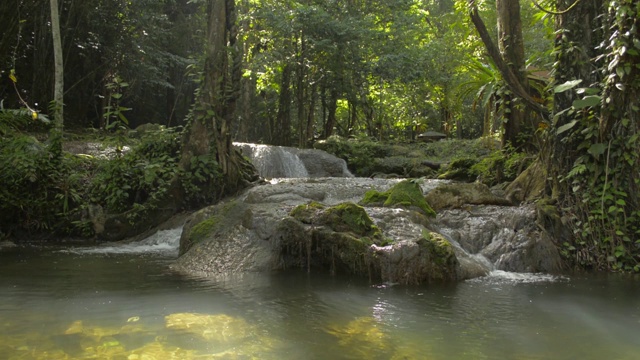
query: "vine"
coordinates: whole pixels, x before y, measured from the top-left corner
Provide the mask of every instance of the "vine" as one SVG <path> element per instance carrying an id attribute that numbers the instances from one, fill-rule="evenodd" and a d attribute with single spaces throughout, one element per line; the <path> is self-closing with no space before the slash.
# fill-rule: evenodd
<path id="1" fill-rule="evenodd" d="M 574 233 L 574 241 L 564 243 L 564 254 L 573 260 L 578 266 L 619 271 L 640 271 L 640 202 L 636 195 L 640 189 L 640 138 L 640 105 L 637 100 L 640 93 L 640 70 L 637 66 L 640 61 L 640 37 L 637 30 L 640 11 L 632 0 L 622 0 L 610 2 L 607 28 L 610 33 L 603 36 L 602 90 L 594 88 L 578 88 L 575 92 L 576 99 L 570 108 L 562 111 L 572 120 L 555 129 L 559 140 L 566 144 L 576 144 L 576 157 L 567 174 L 560 179 L 569 189 L 564 205 L 565 214 L 570 218 Z M 570 81 L 556 87 L 556 93 L 574 89 L 581 81 Z"/>
<path id="2" fill-rule="evenodd" d="M 532 0 L 532 2 L 539 10 L 548 14 L 555 15 L 563 15 L 574 9 L 581 1 L 582 0 L 577 0 L 565 10 L 558 11 L 554 11 L 543 8 L 536 0 Z"/>

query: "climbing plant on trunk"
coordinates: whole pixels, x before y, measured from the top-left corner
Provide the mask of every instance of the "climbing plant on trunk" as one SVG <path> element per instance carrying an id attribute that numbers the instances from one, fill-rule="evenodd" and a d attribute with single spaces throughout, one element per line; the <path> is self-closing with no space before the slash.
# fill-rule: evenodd
<path id="1" fill-rule="evenodd" d="M 235 116 L 236 102 L 239 96 L 242 54 L 237 38 L 237 26 L 234 0 L 209 0 L 207 4 L 207 30 L 204 66 L 200 89 L 199 87 L 190 123 L 187 128 L 182 151 L 181 168 L 189 173 L 198 173 L 211 165 L 207 158 L 213 156 L 219 169 L 222 180 L 219 191 L 221 196 L 234 191 L 246 185 L 246 181 L 255 175 L 252 168 L 232 145 L 231 130 Z"/>
<path id="2" fill-rule="evenodd" d="M 640 61 L 640 35 L 638 31 L 640 12 L 636 1 L 628 0 L 613 1 L 593 0 L 576 2 L 564 0 L 558 2 L 557 20 L 556 59 L 555 115 L 551 132 L 551 145 L 547 160 L 552 197 L 559 200 L 565 221 L 573 228 L 574 240 L 564 243 L 563 251 L 577 266 L 622 271 L 640 271 L 640 204 L 637 194 L 640 189 L 640 129 L 639 108 L 640 75 L 637 65 Z"/>

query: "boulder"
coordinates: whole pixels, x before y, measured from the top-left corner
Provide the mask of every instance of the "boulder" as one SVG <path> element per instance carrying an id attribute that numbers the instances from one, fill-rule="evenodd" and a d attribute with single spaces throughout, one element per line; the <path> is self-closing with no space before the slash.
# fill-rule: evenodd
<path id="1" fill-rule="evenodd" d="M 466 205 L 491 205 L 508 206 L 513 205 L 507 199 L 496 196 L 487 186 L 481 183 L 451 183 L 441 185 L 427 194 L 425 198 L 434 210 L 460 208 Z"/>
<path id="2" fill-rule="evenodd" d="M 372 186 L 383 193 L 391 189 L 407 187 L 417 191 L 417 198 L 423 201 L 421 187 L 417 183 L 363 179 L 334 178 L 325 180 L 303 179 L 254 187 L 235 199 L 203 209 L 193 214 L 185 225 L 181 238 L 180 257 L 172 267 L 182 272 L 212 275 L 297 268 L 368 277 L 374 282 L 390 281 L 415 284 L 436 281 L 459 280 L 458 274 L 464 274 L 453 252 L 441 250 L 447 245 L 445 241 L 433 241 L 436 237 L 426 237 L 428 220 L 420 206 L 410 205 L 410 197 L 395 195 L 388 198 L 397 200 L 384 207 L 363 207 L 348 199 L 361 199 Z M 434 184 L 427 184 L 423 188 L 431 188 Z"/>
<path id="3" fill-rule="evenodd" d="M 176 271 L 209 276 L 275 271 L 293 268 L 366 277 L 375 283 L 386 282 L 413 284 L 461 280 L 485 275 L 494 268 L 510 271 L 557 271 L 557 252 L 550 238 L 543 236 L 535 224 L 536 212 L 530 208 L 480 205 L 464 205 L 460 208 L 440 210 L 436 217 L 423 196 L 443 186 L 444 182 L 435 180 L 421 182 L 360 178 L 324 178 L 320 179 L 291 179 L 251 188 L 237 197 L 194 213 L 186 223 L 181 237 L 180 256 L 172 266 Z M 480 197 L 468 196 L 456 200 L 455 204 L 474 202 Z"/>

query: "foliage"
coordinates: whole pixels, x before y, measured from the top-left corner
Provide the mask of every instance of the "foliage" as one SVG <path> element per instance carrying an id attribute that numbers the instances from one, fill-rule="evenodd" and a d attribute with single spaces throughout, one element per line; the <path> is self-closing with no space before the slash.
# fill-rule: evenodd
<path id="1" fill-rule="evenodd" d="M 122 1 L 101 0 L 91 3 L 68 0 L 60 0 L 60 13 L 65 69 L 65 122 L 73 127 L 86 127 L 97 126 L 103 118 L 104 108 L 110 97 L 108 86 L 116 78 L 128 79 L 129 91 L 121 97 L 121 106 L 133 108 L 128 117 L 134 127 L 148 118 L 167 124 L 170 118 L 182 120 L 191 102 L 194 85 L 185 75 L 187 66 L 203 46 L 198 36 L 202 23 L 195 4 L 185 1 L 154 1 L 150 0 Z M 6 99 L 6 107 L 18 107 L 22 102 L 19 97 L 30 104 L 35 104 L 33 109 L 47 113 L 47 109 L 38 109 L 53 100 L 53 62 L 49 2 L 23 0 L 0 3 L 0 19 L 3 24 L 3 36 L 0 42 L 0 73 L 4 81 L 9 70 L 20 80 L 20 94 L 16 93 L 9 82 L 0 82 L 0 99 Z"/>
<path id="2" fill-rule="evenodd" d="M 129 145 L 108 156 L 64 153 L 58 158 L 51 143 L 42 144 L 32 136 L 13 133 L 5 137 L 0 145 L 0 165 L 4 170 L 0 175 L 0 210 L 2 228 L 9 232 L 20 231 L 37 232 L 48 231 L 60 234 L 78 233 L 87 236 L 91 231 L 85 215 L 91 206 L 100 205 L 108 213 L 114 214 L 127 212 L 131 221 L 162 205 L 177 178 L 184 187 L 187 203 L 201 204 L 218 196 L 217 192 L 203 193 L 202 186 L 219 180 L 216 162 L 209 156 L 197 157 L 192 172 L 187 174 L 180 172 L 178 165 L 180 150 L 180 133 L 174 130 L 162 128 L 158 131 L 146 133 L 139 141 L 128 139 Z"/>
<path id="3" fill-rule="evenodd" d="M 8 232 L 21 231 L 33 232 L 44 231 L 59 231 L 61 226 L 60 222 L 75 207 L 79 204 L 84 185 L 82 179 L 83 173 L 79 163 L 75 158 L 66 156 L 56 161 L 52 161 L 53 153 L 50 146 L 41 143 L 32 136 L 18 134 L 5 139 L 0 144 L 0 166 L 3 170 L 0 174 L 0 227 Z"/>
<path id="4" fill-rule="evenodd" d="M 96 175 L 93 179 L 90 188 L 90 197 L 92 202 L 102 205 L 108 211 L 114 213 L 120 213 L 145 203 L 153 204 L 162 199 L 169 187 L 171 180 L 175 177 L 178 170 L 177 165 L 179 143 L 177 134 L 171 131 L 164 131 L 147 136 L 142 139 L 141 143 L 132 150 L 107 161 L 102 161 Z"/>
<path id="5" fill-rule="evenodd" d="M 332 136 L 326 140 L 318 143 L 314 146 L 345 160 L 350 170 L 357 176 L 367 176 L 372 173 L 371 168 L 374 163 L 374 159 L 389 156 L 391 152 L 391 148 L 379 142 L 368 140 L 350 141 L 338 136 Z"/>
<path id="6" fill-rule="evenodd" d="M 640 272 L 640 203 L 637 196 L 640 186 L 639 124 L 638 120 L 640 81 L 637 65 L 640 60 L 640 40 L 635 29 L 640 10 L 633 1 L 608 1 L 608 16 L 599 18 L 605 23 L 601 26 L 606 32 L 594 32 L 594 37 L 603 43 L 597 48 L 600 70 L 603 76 L 601 82 L 590 84 L 588 77 L 570 79 L 555 87 L 556 99 L 570 99 L 570 106 L 559 110 L 556 115 L 552 136 L 556 136 L 556 141 L 571 149 L 567 154 L 569 162 L 565 172 L 560 174 L 557 179 L 558 188 L 563 189 L 558 194 L 565 215 L 570 221 L 575 237 L 564 244 L 563 252 L 573 264 L 580 267 Z M 581 42 L 570 43 L 567 39 L 558 49 L 559 63 L 567 62 L 567 68 L 593 67 L 592 64 L 573 58 L 572 53 L 580 49 Z M 578 11 L 599 10 L 581 6 Z"/>
<path id="7" fill-rule="evenodd" d="M 480 181 L 486 185 L 491 186 L 506 182 L 512 181 L 532 163 L 533 157 L 523 152 L 519 152 L 510 146 L 504 149 L 495 151 L 475 164 L 470 168 L 470 172 L 477 176 Z"/>

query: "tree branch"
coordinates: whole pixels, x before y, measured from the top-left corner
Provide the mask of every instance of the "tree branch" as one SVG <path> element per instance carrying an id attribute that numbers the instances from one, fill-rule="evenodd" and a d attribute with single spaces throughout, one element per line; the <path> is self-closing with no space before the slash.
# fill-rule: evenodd
<path id="1" fill-rule="evenodd" d="M 499 50 L 492 40 L 488 31 L 483 21 L 479 15 L 477 7 L 474 0 L 469 0 L 469 5 L 470 7 L 469 14 L 486 48 L 489 55 L 496 65 L 507 85 L 514 94 L 522 99 L 524 103 L 534 111 L 538 112 L 545 118 L 549 116 L 549 111 L 533 99 L 523 86 L 516 76 L 505 62 L 500 53 Z"/>

